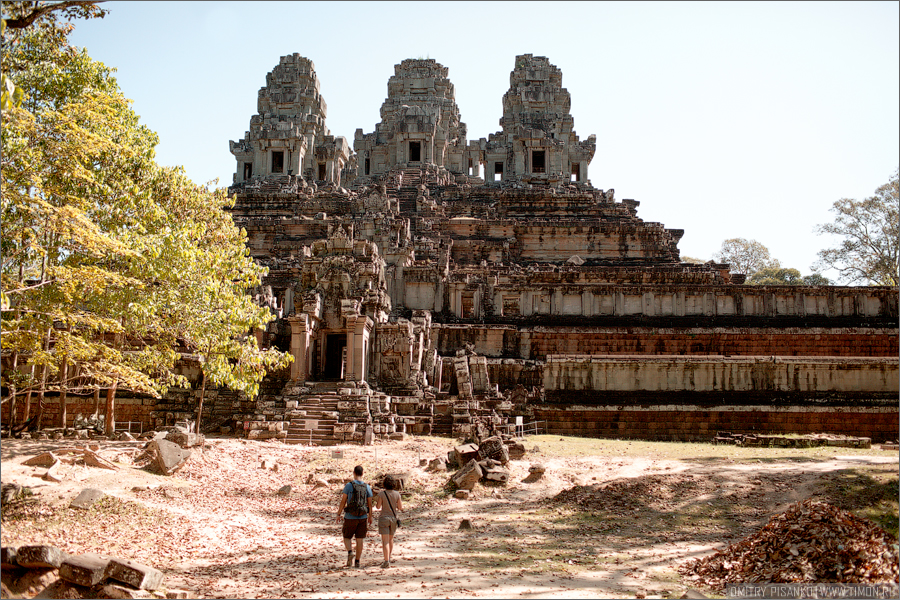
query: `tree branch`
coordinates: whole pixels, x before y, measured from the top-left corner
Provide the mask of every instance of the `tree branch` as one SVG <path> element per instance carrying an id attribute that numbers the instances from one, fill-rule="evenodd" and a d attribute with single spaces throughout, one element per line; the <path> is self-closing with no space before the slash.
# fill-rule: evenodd
<path id="1" fill-rule="evenodd" d="M 52 4 L 39 5 L 28 14 L 20 18 L 10 19 L 6 19 L 6 26 L 11 29 L 24 29 L 31 25 L 39 18 L 54 11 L 68 8 L 76 6 L 88 6 L 100 3 L 106 0 L 65 0 Z"/>

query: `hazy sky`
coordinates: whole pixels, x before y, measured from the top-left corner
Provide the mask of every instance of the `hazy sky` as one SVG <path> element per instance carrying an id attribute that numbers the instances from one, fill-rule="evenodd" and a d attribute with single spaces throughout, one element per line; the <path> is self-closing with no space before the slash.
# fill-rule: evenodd
<path id="1" fill-rule="evenodd" d="M 314 62 L 328 110 L 326 124 L 333 134 L 353 140 L 355 130 L 374 131 L 395 64 L 407 58 L 432 58 L 447 67 L 470 141 L 498 131 L 504 95 L 517 54 L 544 55 L 562 71 L 578 136 L 597 135 L 597 151 L 588 172 L 593 186 L 639 201 L 638 217 L 686 231 L 679 246 L 683 255 L 709 260 L 725 238 L 742 237 L 762 241 L 783 264 L 806 274 L 830 239 L 814 234 L 815 225 L 832 220 L 829 208 L 840 197 L 864 198 L 890 179 L 900 163 L 900 5 L 896 2 L 651 3 L 531 2 L 113 2 L 105 19 L 77 22 L 72 41 L 116 70 L 118 82 L 145 124 L 160 134 L 159 162 L 184 166 L 191 179 L 229 185 L 236 167 L 227 142 L 242 138 L 256 109 L 257 92 L 282 55 L 298 53 Z"/>

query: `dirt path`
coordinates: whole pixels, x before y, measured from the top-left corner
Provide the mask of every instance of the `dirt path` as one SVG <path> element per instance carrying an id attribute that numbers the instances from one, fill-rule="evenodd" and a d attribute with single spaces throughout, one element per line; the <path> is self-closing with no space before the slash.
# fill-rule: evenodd
<path id="1" fill-rule="evenodd" d="M 632 456 L 610 441 L 590 455 L 560 456 L 542 440 L 544 452 L 534 452 L 535 441 L 526 441 L 526 459 L 510 463 L 511 477 L 507 486 L 479 487 L 468 501 L 454 499 L 446 487 L 448 473 L 428 473 L 419 467 L 420 460 L 445 455 L 454 442 L 437 438 L 416 438 L 406 441 L 367 447 L 343 446 L 344 459 L 331 459 L 331 450 L 234 439 L 213 439 L 174 477 L 162 477 L 126 466 L 139 444 L 104 443 L 100 453 L 122 465 L 117 472 L 72 465 L 63 483 L 51 484 L 36 478 L 44 469 L 22 466 L 21 461 L 60 443 L 2 440 L 3 480 L 32 485 L 48 508 L 40 521 L 4 520 L 2 544 L 52 543 L 72 553 L 105 550 L 164 569 L 167 587 L 188 589 L 199 597 L 349 598 L 365 594 L 370 597 L 594 598 L 677 597 L 687 588 L 676 571 L 676 565 L 747 536 L 791 503 L 816 493 L 823 475 L 862 465 L 897 464 L 897 453 L 810 454 L 773 460 Z M 368 482 L 387 473 L 409 473 L 402 528 L 397 535 L 392 567 L 382 570 L 380 540 L 373 530 L 367 540 L 361 570 L 343 568 L 345 555 L 334 518 L 342 480 L 356 464 L 364 465 Z M 118 499 L 116 504 L 92 516 L 66 507 L 83 487 L 97 487 Z M 527 468 L 538 461 L 546 467 L 546 475 L 534 482 Z M 331 479 L 333 484 L 318 489 L 306 482 L 312 477 Z M 459 530 L 462 519 L 472 520 L 474 530 Z M 259 468 L 265 459 L 277 465 L 277 470 Z M 294 488 L 288 496 L 277 494 L 286 483 Z"/>

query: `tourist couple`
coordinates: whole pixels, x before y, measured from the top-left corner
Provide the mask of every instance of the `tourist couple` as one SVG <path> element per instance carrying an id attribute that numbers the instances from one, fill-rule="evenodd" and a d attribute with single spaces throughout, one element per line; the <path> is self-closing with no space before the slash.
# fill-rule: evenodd
<path id="1" fill-rule="evenodd" d="M 344 486 L 337 515 L 336 522 L 340 522 L 343 514 L 343 524 L 342 531 L 344 544 L 347 551 L 347 567 L 354 566 L 359 569 L 364 541 L 368 528 L 372 521 L 372 503 L 373 493 L 369 485 L 362 481 L 363 467 L 358 465 L 353 470 L 353 479 Z M 382 540 L 383 561 L 381 567 L 389 567 L 393 545 L 393 538 L 399 524 L 398 514 L 402 507 L 400 493 L 396 490 L 399 486 L 395 478 L 389 475 L 383 481 L 383 489 L 375 499 L 375 509 L 381 511 L 378 523 L 378 530 Z M 352 540 L 356 536 L 355 560 L 352 545 Z"/>

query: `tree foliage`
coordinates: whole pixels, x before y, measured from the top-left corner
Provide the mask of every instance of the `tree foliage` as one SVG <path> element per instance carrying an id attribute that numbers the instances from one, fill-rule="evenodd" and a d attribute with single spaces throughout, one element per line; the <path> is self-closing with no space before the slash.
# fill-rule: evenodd
<path id="1" fill-rule="evenodd" d="M 253 332 L 273 317 L 266 309 L 255 305 L 248 293 L 266 271 L 250 259 L 244 234 L 223 209 L 228 203 L 223 190 L 212 192 L 189 181 L 180 169 L 162 168 L 153 161 L 157 136 L 142 124 L 118 88 L 111 70 L 65 42 L 68 29 L 56 23 L 47 11 L 17 33 L 8 53 L 4 36 L 4 62 L 14 65 L 25 99 L 21 107 L 12 106 L 2 114 L 2 220 L 0 284 L 3 294 L 2 349 L 11 364 L 32 366 L 4 369 L 2 381 L 14 403 L 17 395 L 56 390 L 124 389 L 159 396 L 170 386 L 188 384 L 174 369 L 180 350 L 197 354 L 211 381 L 254 395 L 267 369 L 283 367 L 291 356 L 258 348 Z"/>
<path id="2" fill-rule="evenodd" d="M 842 198 L 834 203 L 830 211 L 836 216 L 832 223 L 820 225 L 817 229 L 818 234 L 832 234 L 842 238 L 837 246 L 820 251 L 817 266 L 835 269 L 842 279 L 850 283 L 866 283 L 880 285 L 900 285 L 900 205 L 900 195 L 898 191 L 898 180 L 900 173 L 899 168 L 888 183 L 879 187 L 872 196 L 860 201 L 853 199 Z"/>
<path id="3" fill-rule="evenodd" d="M 745 274 L 749 276 L 763 269 L 780 267 L 779 261 L 771 257 L 769 249 L 758 241 L 741 238 L 732 238 L 723 241 L 721 248 L 713 257 L 719 262 L 730 264 L 732 272 Z"/>

